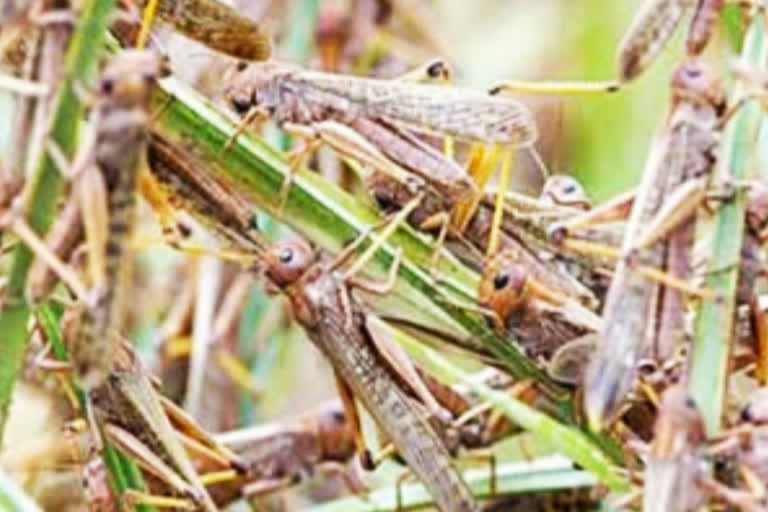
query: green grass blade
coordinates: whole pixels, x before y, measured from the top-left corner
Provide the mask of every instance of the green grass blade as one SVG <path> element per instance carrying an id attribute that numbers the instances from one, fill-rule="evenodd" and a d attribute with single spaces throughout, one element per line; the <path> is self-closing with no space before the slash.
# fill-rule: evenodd
<path id="1" fill-rule="evenodd" d="M 715 230 L 710 258 L 710 265 L 705 285 L 718 293 L 721 300 L 702 302 L 695 324 L 695 333 L 689 387 L 692 396 L 703 415 L 708 434 L 712 435 L 718 432 L 722 424 L 723 402 L 726 392 L 729 351 L 733 330 L 736 285 L 745 224 L 745 190 L 738 190 L 733 201 L 726 202 L 718 211 L 714 222 Z M 760 104 L 753 100 L 747 102 L 734 116 L 726 127 L 717 171 L 719 176 L 729 176 L 735 183 L 751 178 L 757 161 L 755 147 L 761 122 L 764 116 Z M 768 52 L 763 16 L 758 14 L 748 30 L 742 49 L 742 60 L 760 70 L 765 63 Z M 739 98 L 746 92 L 742 85 L 737 85 L 732 97 Z"/>
<path id="2" fill-rule="evenodd" d="M 497 496 L 525 493 L 553 491 L 560 489 L 573 489 L 596 486 L 599 482 L 590 472 L 573 469 L 571 462 L 564 457 L 554 456 L 524 462 L 506 463 L 498 466 L 496 476 Z M 381 512 L 397 510 L 396 491 L 392 486 L 376 490 L 365 497 L 348 497 L 308 508 L 307 512 Z M 429 494 L 421 484 L 402 485 L 402 504 L 404 509 L 420 508 L 430 506 L 433 502 Z M 477 498 L 490 498 L 490 475 L 488 469 L 474 469 L 464 472 L 464 478 Z"/>

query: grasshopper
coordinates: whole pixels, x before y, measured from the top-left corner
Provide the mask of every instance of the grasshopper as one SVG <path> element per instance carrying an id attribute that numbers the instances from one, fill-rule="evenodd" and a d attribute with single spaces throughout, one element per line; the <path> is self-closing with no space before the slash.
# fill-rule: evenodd
<path id="1" fill-rule="evenodd" d="M 521 103 L 507 98 L 491 97 L 479 91 L 431 84 L 360 78 L 334 74 L 308 71 L 283 63 L 267 63 L 238 66 L 225 91 L 225 95 L 236 111 L 246 115 L 246 121 L 255 116 L 270 117 L 289 130 L 308 138 L 327 143 L 343 154 L 350 154 L 411 189 L 409 193 L 416 194 L 425 181 L 446 199 L 445 205 L 452 206 L 477 196 L 476 186 L 462 169 L 417 138 L 417 134 L 447 136 L 466 142 L 516 147 L 531 147 L 537 137 L 536 126 L 530 112 Z M 508 172 L 511 165 L 511 149 L 507 149 L 501 172 Z M 290 175 L 280 196 L 284 199 L 290 180 Z M 495 231 L 488 246 L 494 249 L 496 236 Z M 469 213 L 463 213 L 461 218 L 468 218 L 474 209 L 469 207 Z M 413 183 L 413 175 L 423 178 Z M 426 66 L 427 77 L 433 68 Z M 443 207 L 438 211 L 445 212 L 450 209 Z"/>
<path id="2" fill-rule="evenodd" d="M 375 291 L 384 291 L 354 278 L 347 278 L 334 271 L 343 258 L 330 265 L 315 262 L 316 254 L 304 241 L 288 241 L 275 244 L 264 253 L 265 275 L 274 288 L 281 291 L 289 298 L 296 318 L 305 328 L 311 340 L 332 363 L 343 395 L 350 405 L 355 395 L 372 415 L 381 429 L 393 443 L 413 473 L 423 481 L 441 510 L 478 510 L 474 498 L 452 463 L 450 454 L 428 421 L 422 409 L 402 389 L 386 360 L 374 347 L 374 333 L 366 326 L 372 321 L 354 297 L 349 295 L 349 286 L 353 284 Z"/>
<path id="3" fill-rule="evenodd" d="M 549 359 L 557 348 L 566 342 L 601 328 L 601 319 L 589 309 L 582 306 L 576 299 L 548 286 L 531 273 L 528 266 L 521 260 L 518 253 L 507 249 L 497 254 L 487 265 L 478 292 L 478 298 L 481 304 L 488 307 L 496 313 L 496 327 L 501 329 L 508 328 L 513 331 L 521 344 L 531 357 Z"/>
<path id="4" fill-rule="evenodd" d="M 130 355 L 124 361 L 118 361 L 105 383 L 91 391 L 90 396 L 96 416 L 108 440 L 133 456 L 144 469 L 160 479 L 175 492 L 190 500 L 202 510 L 211 511 L 218 510 L 200 481 L 197 473 L 182 445 L 176 436 L 163 406 L 138 360 Z M 152 502 L 152 498 L 131 494 L 135 500 Z"/>
<path id="5" fill-rule="evenodd" d="M 163 495 L 149 495 L 130 489 L 118 498 L 123 503 L 130 504 L 145 503 L 188 510 L 217 510 L 214 505 L 195 469 L 197 465 L 214 471 L 205 478 L 217 477 L 217 481 L 234 480 L 248 471 L 248 462 L 213 438 L 186 413 L 168 399 L 162 396 L 156 388 L 156 384 L 128 345 L 123 343 L 118 349 L 112 371 L 104 383 L 90 392 L 90 406 L 99 426 L 99 434 L 83 430 L 77 437 L 77 462 L 83 462 L 83 453 L 87 452 L 88 466 L 95 464 L 92 455 L 100 449 L 102 437 L 137 461 L 152 490 Z M 72 445 L 65 451 L 68 459 L 72 457 Z"/>
<path id="6" fill-rule="evenodd" d="M 480 91 L 427 84 L 414 84 L 309 71 L 283 63 L 270 62 L 239 65 L 226 94 L 235 109 L 242 114 L 254 107 L 261 108 L 279 123 L 297 123 L 311 126 L 315 122 L 334 119 L 349 125 L 359 118 L 375 119 L 402 130 L 418 134 L 450 136 L 462 141 L 507 144 L 526 147 L 536 141 L 537 133 L 530 112 L 521 104 L 511 99 L 490 97 Z"/>
<path id="7" fill-rule="evenodd" d="M 259 61 L 269 58 L 272 50 L 270 37 L 260 25 L 219 0 L 162 0 L 158 2 L 156 14 L 162 21 L 171 25 L 182 34 L 215 50 L 239 59 Z M 141 0 L 138 5 L 145 7 L 150 3 L 146 0 Z"/>
<path id="8" fill-rule="evenodd" d="M 269 249 L 263 257 L 267 267 L 267 276 L 274 289 L 283 289 L 292 301 L 295 316 L 306 327 L 311 338 L 331 361 L 337 372 L 339 382 L 352 389 L 375 418 L 384 432 L 395 444 L 416 475 L 423 479 L 434 494 L 439 505 L 448 510 L 473 510 L 473 500 L 461 479 L 452 467 L 448 452 L 426 419 L 426 411 L 400 388 L 400 377 L 415 389 L 419 386 L 408 376 L 403 377 L 400 361 L 390 353 L 384 355 L 368 344 L 376 339 L 370 326 L 375 323 L 369 316 L 365 317 L 360 305 L 351 299 L 340 275 L 327 272 L 327 267 L 318 265 L 310 266 L 313 261 L 312 250 L 303 242 L 287 242 Z M 207 211 L 219 212 L 215 207 L 221 200 L 220 188 L 212 185 L 209 179 L 191 180 L 196 186 L 186 188 L 195 192 L 184 201 L 183 207 L 203 214 Z M 200 171 L 199 165 L 186 165 L 182 172 L 193 176 Z M 434 447 L 434 459 L 426 460 L 421 454 Z M 356 444 L 358 452 L 367 453 L 359 440 Z M 163 172 L 163 163 L 154 170 L 159 177 Z M 165 168 L 173 174 L 178 166 L 171 165 Z M 296 261 L 291 256 L 296 249 L 300 260 Z M 241 221 L 239 227 L 231 226 L 236 232 L 244 227 Z M 251 216 L 245 225 L 252 229 Z M 397 367 L 397 375 L 392 373 L 391 367 Z M 327 291 L 330 286 L 336 287 L 336 291 Z M 173 179 L 169 177 L 167 181 L 173 187 Z M 415 391 L 418 396 L 423 396 L 423 392 Z"/>
<path id="9" fill-rule="evenodd" d="M 131 272 L 132 253 L 125 250 L 131 229 L 135 222 L 135 196 L 140 166 L 145 163 L 148 132 L 148 105 L 151 89 L 160 71 L 159 61 L 153 53 L 137 50 L 128 50 L 112 60 L 103 73 L 100 85 L 101 101 L 96 111 L 97 123 L 93 154 L 86 157 L 93 160 L 95 167 L 91 168 L 85 162 L 82 169 L 73 171 L 86 173 L 75 185 L 84 209 L 92 205 L 98 209 L 106 209 L 109 217 L 107 226 L 86 225 L 86 231 L 89 235 L 91 265 L 104 267 L 94 272 L 94 282 L 99 294 L 96 306 L 87 313 L 80 340 L 76 345 L 73 354 L 77 372 L 87 389 L 92 389 L 102 382 L 111 369 L 110 361 L 123 328 L 123 318 Z M 103 182 L 107 191 L 101 202 L 97 193 Z M 85 221 L 96 221 L 85 213 L 81 215 Z M 96 197 L 96 204 L 88 200 Z"/>
<path id="10" fill-rule="evenodd" d="M 617 405 L 630 389 L 635 375 L 635 365 L 643 352 L 653 345 L 667 353 L 681 341 L 683 313 L 680 291 L 670 286 L 660 287 L 632 271 L 633 260 L 657 268 L 666 267 L 673 276 L 686 280 L 688 270 L 680 267 L 688 260 L 695 211 L 704 198 L 715 159 L 714 155 L 721 118 L 725 111 L 723 96 L 716 79 L 698 63 L 691 62 L 678 67 L 673 77 L 673 103 L 664 126 L 654 140 L 643 176 L 643 181 L 634 200 L 621 251 L 624 257 L 618 262 L 606 301 L 599 347 L 585 375 L 585 408 L 592 428 L 597 428 L 616 411 Z M 660 323 L 654 322 L 658 304 L 663 304 Z M 671 343 L 659 347 L 658 341 Z"/>
<path id="11" fill-rule="evenodd" d="M 580 184 L 573 177 L 554 175 L 547 179 L 537 200 L 516 194 L 508 193 L 502 226 L 502 231 L 507 237 L 518 241 L 518 246 L 527 250 L 518 250 L 519 254 L 530 253 L 536 255 L 539 264 L 528 263 L 538 279 L 551 287 L 578 297 L 580 301 L 593 308 L 602 300 L 614 266 L 612 261 L 590 254 L 583 254 L 558 238 L 558 226 L 569 223 L 588 214 L 591 209 L 591 202 Z M 588 240 L 603 246 L 616 247 L 620 239 L 616 232 L 617 226 L 594 226 L 591 230 L 580 230 L 576 236 L 579 240 Z M 516 248 L 508 242 L 500 244 L 504 248 Z M 544 269 L 554 269 L 557 273 L 550 278 L 551 271 L 544 273 Z M 477 222 L 472 224 L 478 228 Z"/>
<path id="12" fill-rule="evenodd" d="M 210 490 L 218 503 L 225 503 L 229 501 L 223 494 L 228 493 L 241 495 L 250 500 L 292 485 L 306 476 L 318 472 L 339 474 L 352 492 L 362 492 L 364 486 L 346 466 L 355 454 L 354 433 L 351 425 L 345 415 L 343 404 L 339 401 L 330 401 L 294 418 L 223 433 L 216 436 L 217 441 L 231 448 L 248 464 L 248 470 L 244 476 L 230 483 Z"/>
<path id="13" fill-rule="evenodd" d="M 501 219 L 501 230 L 494 235 L 495 219 L 495 205 L 490 201 L 478 203 L 474 213 L 470 212 L 467 222 L 461 230 L 463 235 L 451 234 L 470 244 L 470 252 L 458 250 L 459 257 L 471 266 L 482 267 L 477 257 L 478 250 L 490 254 L 495 251 L 494 240 L 498 240 L 500 249 L 515 250 L 537 276 L 551 287 L 561 289 L 566 293 L 578 296 L 583 302 L 593 304 L 597 301 L 590 291 L 557 266 L 540 258 L 528 245 L 530 236 L 513 222 L 507 222 L 507 216 Z M 445 240 L 450 220 L 445 218 L 445 213 L 460 205 L 458 190 L 445 188 L 452 183 L 459 183 L 457 173 L 449 180 L 438 181 L 433 178 L 438 174 L 430 172 L 429 186 L 424 192 L 424 199 L 409 217 L 410 222 L 423 230 L 441 226 L 438 238 L 438 246 Z M 418 147 L 398 134 L 381 124 L 365 119 L 358 119 L 354 125 L 357 131 L 383 148 L 403 148 L 403 152 L 398 155 L 391 149 L 389 155 L 400 162 L 425 162 L 417 167 L 424 169 L 439 166 L 441 162 L 450 162 L 429 147 Z M 392 177 L 392 173 L 373 172 L 364 175 L 364 184 L 371 192 L 382 210 L 388 212 L 402 208 L 415 194 L 408 185 Z M 548 202 L 553 200 L 574 201 L 584 201 L 575 197 L 584 189 L 570 190 L 568 181 L 561 177 L 554 177 L 545 184 L 546 201 L 540 203 L 543 208 L 548 208 Z M 436 251 L 431 264 L 435 265 L 439 252 Z M 412 151 L 414 156 L 409 156 L 405 149 Z M 443 165 L 443 176 L 448 167 Z M 567 192 L 574 196 L 567 197 Z"/>
<path id="14" fill-rule="evenodd" d="M 150 174 L 158 184 L 164 198 L 174 209 L 186 211 L 203 225 L 208 227 L 222 238 L 238 246 L 256 248 L 260 240 L 255 209 L 238 191 L 219 180 L 213 178 L 190 153 L 194 153 L 194 148 L 189 148 L 174 144 L 156 133 L 152 133 L 148 154 Z"/>
<path id="15" fill-rule="evenodd" d="M 130 285 L 132 255 L 127 249 L 131 229 L 135 222 L 135 199 L 139 170 L 145 163 L 148 140 L 148 107 L 151 90 L 160 71 L 160 62 L 154 54 L 140 50 L 126 50 L 114 58 L 103 71 L 99 89 L 100 100 L 94 113 L 97 123 L 93 153 L 74 165 L 75 173 L 84 173 L 76 183 L 81 200 L 100 189 L 92 187 L 86 190 L 83 186 L 103 180 L 106 190 L 105 201 L 109 217 L 107 226 L 96 226 L 92 265 L 104 264 L 104 268 L 96 272 L 95 282 L 99 296 L 93 307 L 86 310 L 77 341 L 73 345 L 72 356 L 75 370 L 87 393 L 90 403 L 89 412 L 97 421 L 103 434 L 144 462 L 146 468 L 163 468 L 157 471 L 175 491 L 186 495 L 198 506 L 206 510 L 215 510 L 215 506 L 207 494 L 180 443 L 175 437 L 165 412 L 138 360 L 120 355 L 121 337 L 124 327 L 124 312 Z M 95 167 L 89 166 L 91 158 Z"/>

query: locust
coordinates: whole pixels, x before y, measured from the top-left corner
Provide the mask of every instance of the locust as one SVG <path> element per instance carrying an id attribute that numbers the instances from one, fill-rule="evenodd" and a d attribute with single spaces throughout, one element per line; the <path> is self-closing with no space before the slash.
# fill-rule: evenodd
<path id="1" fill-rule="evenodd" d="M 239 59 L 259 61 L 269 58 L 272 50 L 270 37 L 261 25 L 245 16 L 230 6 L 218 0 L 159 0 L 155 14 L 160 20 L 172 26 L 182 34 L 215 50 Z M 138 4 L 145 8 L 150 2 L 142 0 Z"/>
<path id="2" fill-rule="evenodd" d="M 208 511 L 218 510 L 202 483 L 187 453 L 176 435 L 165 410 L 145 371 L 136 357 L 126 353 L 114 366 L 105 383 L 91 391 L 89 395 L 96 419 L 101 425 L 105 436 L 109 441 L 128 453 L 148 472 L 162 481 L 175 494 L 179 494 L 193 503 L 195 508 Z M 168 498 L 143 495 L 133 490 L 125 498 L 137 503 L 162 502 Z"/>
<path id="3" fill-rule="evenodd" d="M 682 341 L 684 308 L 680 289 L 673 286 L 661 286 L 632 271 L 633 263 L 641 262 L 655 268 L 666 268 L 668 273 L 684 282 L 691 276 L 685 266 L 690 254 L 695 215 L 706 196 L 715 159 L 721 118 L 726 110 L 723 95 L 718 83 L 711 73 L 699 63 L 689 62 L 678 67 L 673 76 L 673 102 L 663 127 L 654 140 L 643 174 L 642 182 L 634 199 L 621 250 L 622 257 L 617 264 L 605 306 L 599 346 L 585 374 L 585 409 L 592 428 L 598 428 L 615 413 L 617 407 L 632 385 L 638 360 L 645 351 L 656 350 L 668 354 Z M 654 321 L 661 307 L 661 320 Z"/>
<path id="4" fill-rule="evenodd" d="M 168 204 L 172 209 L 186 211 L 204 226 L 208 227 L 223 240 L 244 248 L 257 248 L 262 236 L 258 231 L 257 217 L 255 209 L 238 191 L 220 180 L 214 179 L 194 156 L 194 148 L 173 143 L 157 133 L 152 133 L 149 146 L 148 159 L 150 174 L 162 196 L 155 204 Z"/>
<path id="5" fill-rule="evenodd" d="M 532 147 L 537 137 L 536 125 L 529 110 L 522 104 L 509 98 L 491 97 L 482 92 L 463 88 L 402 80 L 378 80 L 304 70 L 282 62 L 240 64 L 228 79 L 225 96 L 237 112 L 245 116 L 245 124 L 253 117 L 271 118 L 288 130 L 307 139 L 324 142 L 340 152 L 360 160 L 404 186 L 409 194 L 416 194 L 427 185 L 435 190 L 440 212 L 446 212 L 459 203 L 468 202 L 459 224 L 464 224 L 476 206 L 477 186 L 462 168 L 417 137 L 427 135 L 450 137 L 462 142 L 506 146 L 501 175 L 508 174 L 511 163 L 511 147 Z M 431 78 L 436 72 L 433 64 L 415 75 Z M 495 250 L 498 227 L 494 229 L 489 245 L 489 254 Z M 290 181 L 289 175 L 281 193 L 283 201 Z"/>
<path id="6" fill-rule="evenodd" d="M 134 505 L 139 503 L 190 510 L 217 510 L 203 484 L 209 482 L 238 481 L 249 469 L 248 462 L 205 431 L 192 417 L 160 393 L 157 382 L 147 371 L 127 343 L 122 343 L 118 348 L 113 368 L 106 382 L 89 392 L 89 406 L 99 427 L 96 434 L 90 429 L 79 431 L 74 439 L 78 446 L 69 446 L 64 450 L 68 461 L 75 453 L 77 462 L 87 461 L 86 467 L 98 466 L 97 458 L 105 440 L 133 458 L 141 468 L 152 494 L 130 489 L 117 496 L 120 503 Z M 211 473 L 198 478 L 197 467 L 204 468 Z M 104 498 L 115 498 L 110 490 Z"/>
<path id="7" fill-rule="evenodd" d="M 511 99 L 490 97 L 483 92 L 463 88 L 364 78 L 305 70 L 285 63 L 269 62 L 238 65 L 236 73 L 227 87 L 226 94 L 235 109 L 242 114 L 254 107 L 261 108 L 279 123 L 297 123 L 311 126 L 315 122 L 332 119 L 349 124 L 360 118 L 374 119 L 411 133 L 454 137 L 460 141 L 507 144 L 519 147 L 533 145 L 537 136 L 536 128 L 529 111 L 520 103 Z"/>
<path id="8" fill-rule="evenodd" d="M 82 168 L 70 167 L 72 173 L 83 173 L 76 182 L 75 193 L 79 196 L 81 207 L 87 211 L 89 206 L 108 211 L 107 225 L 86 225 L 89 241 L 89 262 L 94 267 L 104 267 L 95 270 L 93 282 L 98 294 L 95 306 L 87 312 L 81 335 L 73 353 L 77 373 L 88 390 L 100 385 L 111 370 L 110 362 L 124 327 L 124 313 L 129 291 L 132 255 L 127 249 L 130 231 L 135 223 L 135 198 L 139 169 L 145 164 L 148 133 L 148 105 L 151 89 L 160 71 L 160 63 L 153 53 L 140 50 L 128 50 L 112 60 L 103 72 L 100 84 L 100 103 L 95 112 L 97 129 L 92 153 L 85 158 L 92 159 L 93 168 L 87 160 Z M 81 214 L 85 221 L 96 222 L 103 214 Z M 101 185 L 107 192 L 100 198 Z"/>
<path id="9" fill-rule="evenodd" d="M 217 503 L 223 505 L 232 499 L 227 495 L 236 494 L 250 500 L 275 492 L 292 485 L 310 475 L 317 473 L 336 474 L 341 476 L 349 490 L 359 493 L 365 488 L 356 476 L 346 465 L 355 455 L 354 433 L 341 402 L 335 399 L 321 404 L 296 417 L 222 433 L 216 436 L 216 440 L 232 449 L 247 465 L 247 472 L 237 480 L 211 488 L 211 492 Z"/>
<path id="10" fill-rule="evenodd" d="M 528 267 L 515 251 L 507 250 L 499 253 L 487 264 L 478 291 L 478 300 L 496 313 L 496 327 L 502 330 L 506 328 L 512 331 L 529 356 L 548 360 L 563 343 L 599 330 L 602 324 L 599 316 L 580 304 L 578 300 L 549 287 L 530 272 Z"/>
<path id="11" fill-rule="evenodd" d="M 386 436 L 391 440 L 411 470 L 426 486 L 441 509 L 447 511 L 477 510 L 477 505 L 465 482 L 454 467 L 449 452 L 427 419 L 426 411 L 403 390 L 385 357 L 375 348 L 383 343 L 375 339 L 375 332 L 370 329 L 372 318 L 349 292 L 352 284 L 377 292 L 385 291 L 355 278 L 350 279 L 335 271 L 340 259 L 331 264 L 316 263 L 316 254 L 305 242 L 290 240 L 274 244 L 264 254 L 265 274 L 270 283 L 288 297 L 297 320 L 305 328 L 310 339 L 331 362 L 339 383 L 342 398 L 351 406 L 353 397 L 357 397 L 373 417 Z"/>
<path id="12" fill-rule="evenodd" d="M 408 219 L 411 224 L 423 230 L 438 229 L 438 247 L 448 238 L 458 240 L 456 253 L 464 262 L 474 267 L 483 267 L 477 253 L 493 255 L 498 249 L 515 251 L 536 275 L 550 286 L 579 297 L 582 302 L 595 305 L 597 300 L 593 293 L 554 262 L 539 257 L 537 249 L 554 247 L 543 230 L 542 243 L 531 245 L 531 235 L 514 221 L 508 221 L 510 211 L 504 208 L 504 218 L 498 218 L 499 206 L 491 199 L 483 199 L 470 210 L 462 226 L 455 225 L 446 213 L 466 204 L 460 201 L 459 190 L 454 187 L 447 189 L 446 185 L 465 182 L 458 179 L 464 174 L 453 172 L 450 179 L 436 180 L 437 172 L 430 172 L 422 176 L 429 184 L 423 191 L 424 198 Z M 359 118 L 354 124 L 356 131 L 383 149 L 388 148 L 388 156 L 399 162 L 410 162 L 409 167 L 424 169 L 440 168 L 442 176 L 447 176 L 446 170 L 452 169 L 453 162 L 429 147 L 389 129 L 382 124 Z M 419 192 L 411 188 L 409 183 L 393 178 L 393 173 L 364 170 L 363 182 L 383 211 L 389 213 L 399 210 Z M 574 183 L 561 176 L 552 176 L 546 180 L 543 192 L 545 199 L 537 205 L 548 210 L 552 201 L 563 201 L 561 213 L 569 213 L 584 207 L 585 196 L 581 187 L 575 188 Z M 439 250 L 435 250 L 431 264 L 436 265 Z M 586 263 L 590 269 L 594 269 L 594 259 Z M 481 159 L 477 165 L 481 167 L 488 163 Z M 501 229 L 494 231 L 500 225 Z"/>
<path id="13" fill-rule="evenodd" d="M 312 340 L 331 361 L 342 389 L 352 388 L 353 394 L 342 392 L 349 404 L 355 395 L 373 415 L 387 438 L 391 439 L 413 472 L 426 483 L 435 496 L 438 504 L 447 510 L 473 510 L 473 500 L 457 472 L 452 468 L 450 456 L 443 442 L 428 421 L 430 413 L 442 418 L 441 411 L 426 394 L 421 384 L 403 368 L 402 359 L 383 346 L 388 343 L 381 340 L 375 343 L 378 323 L 372 315 L 365 314 L 360 304 L 350 296 L 342 276 L 332 268 L 329 274 L 326 265 L 314 264 L 314 252 L 303 242 L 285 242 L 269 249 L 261 258 L 266 264 L 268 282 L 273 291 L 282 289 L 291 299 L 295 316 L 308 331 Z M 169 159 L 152 157 L 153 171 L 162 183 L 167 183 L 172 189 L 182 182 L 195 185 L 181 187 L 186 198 L 178 205 L 204 217 L 209 212 L 219 213 L 218 205 L 224 196 L 216 181 L 207 177 L 194 160 L 176 155 Z M 267 245 L 253 228 L 251 216 L 236 215 L 230 226 L 233 232 L 252 232 L 253 240 L 261 244 L 256 251 L 259 255 Z M 419 403 L 400 387 L 404 380 L 419 399 Z M 358 435 L 356 449 L 358 453 L 368 454 Z M 426 460 L 421 454 L 434 448 L 433 458 Z M 190 178 L 181 180 L 173 177 L 176 171 Z M 164 152 L 166 156 L 173 155 L 171 144 Z M 297 260 L 287 256 L 297 250 Z M 366 464 L 370 464 L 370 454 L 363 457 Z M 218 220 L 216 214 L 209 219 Z M 402 213 L 408 215 L 407 207 Z"/>
<path id="14" fill-rule="evenodd" d="M 576 296 L 586 304 L 596 304 L 597 300 L 591 291 L 557 264 L 540 257 L 537 250 L 543 246 L 554 247 L 548 239 L 537 247 L 531 245 L 531 236 L 515 222 L 509 222 L 508 209 L 504 209 L 504 216 L 496 221 L 497 204 L 490 200 L 480 202 L 463 228 L 454 229 L 450 227 L 450 220 L 445 218 L 446 212 L 461 204 L 449 200 L 447 195 L 435 193 L 428 189 L 424 193 L 424 199 L 409 217 L 409 222 L 422 229 L 431 229 L 440 228 L 438 235 L 438 247 L 445 239 L 457 241 L 450 246 L 461 260 L 473 267 L 482 268 L 482 257 L 478 257 L 478 253 L 492 255 L 498 250 L 506 250 L 515 251 L 534 273 L 551 287 Z M 393 213 L 401 208 L 415 196 L 406 186 L 382 172 L 372 172 L 364 177 L 364 183 L 371 192 L 382 210 L 387 213 Z M 431 262 L 434 267 L 440 253 L 436 251 Z M 497 224 L 501 227 L 494 235 L 494 228 Z"/>
<path id="15" fill-rule="evenodd" d="M 588 229 L 567 231 L 570 237 L 567 244 L 560 236 L 559 227 L 570 224 L 580 218 L 591 215 L 592 207 L 589 198 L 580 183 L 570 176 L 553 175 L 546 180 L 537 200 L 518 194 L 508 193 L 502 221 L 502 232 L 510 239 L 518 241 L 519 249 L 509 242 L 499 244 L 504 249 L 516 249 L 519 254 L 531 253 L 537 256 L 538 266 L 527 263 L 538 279 L 549 286 L 579 298 L 580 302 L 594 309 L 601 302 L 613 271 L 614 262 L 600 255 L 581 252 L 577 243 L 585 240 L 607 248 L 617 247 L 620 243 L 620 230 L 624 224 L 601 224 L 593 221 Z M 481 227 L 478 222 L 472 222 L 472 226 L 476 229 Z"/>
<path id="16" fill-rule="evenodd" d="M 595 332 L 601 327 L 601 320 L 592 310 L 595 296 L 580 283 L 595 279 L 592 274 L 600 267 L 595 259 L 579 260 L 566 253 L 559 252 L 557 245 L 548 240 L 548 225 L 572 217 L 589 208 L 590 203 L 582 187 L 573 178 L 555 175 L 546 181 L 538 201 L 520 197 L 514 198 L 517 207 L 507 211 L 509 218 L 503 222 L 504 233 L 512 240 L 518 241 L 517 245 L 501 243 L 503 249 L 486 263 L 478 292 L 478 301 L 496 313 L 494 320 L 497 328 L 511 330 L 530 356 L 549 361 L 562 344 Z M 610 276 L 611 268 L 604 268 L 602 278 Z M 559 273 L 554 275 L 544 269 L 559 268 Z M 593 285 L 597 292 L 603 284 L 597 281 Z M 558 268 L 558 262 L 567 265 Z"/>
<path id="17" fill-rule="evenodd" d="M 129 236 L 135 223 L 135 200 L 139 171 L 146 162 L 150 94 L 160 71 L 160 61 L 154 53 L 142 50 L 126 50 L 113 58 L 104 69 L 99 86 L 99 100 L 94 112 L 96 124 L 92 153 L 85 153 L 70 167 L 63 168 L 77 177 L 75 194 L 80 194 L 81 205 L 88 204 L 87 199 L 98 198 L 99 182 L 104 184 L 107 226 L 94 226 L 90 265 L 104 267 L 94 272 L 97 300 L 86 309 L 78 336 L 72 347 L 73 367 L 88 396 L 87 414 L 94 420 L 94 434 L 98 440 L 103 435 L 144 462 L 146 468 L 161 468 L 158 472 L 175 491 L 183 494 L 204 510 L 215 510 L 215 506 L 199 480 L 193 466 L 176 437 L 146 373 L 136 359 L 121 354 L 125 310 L 130 288 L 132 254 L 128 249 Z M 83 220 L 103 219 L 103 213 L 91 218 L 83 212 Z M 56 147 L 48 149 L 55 154 Z"/>

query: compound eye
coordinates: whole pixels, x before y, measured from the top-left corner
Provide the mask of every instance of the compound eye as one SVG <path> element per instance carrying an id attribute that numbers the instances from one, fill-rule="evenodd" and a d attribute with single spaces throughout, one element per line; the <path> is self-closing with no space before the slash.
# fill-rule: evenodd
<path id="1" fill-rule="evenodd" d="M 700 68 L 696 67 L 687 67 L 686 72 L 690 78 L 697 78 L 701 76 L 702 75 L 702 71 Z"/>
<path id="2" fill-rule="evenodd" d="M 114 89 L 114 82 L 112 79 L 106 78 L 101 82 L 101 92 L 108 95 L 112 93 Z"/>
<path id="3" fill-rule="evenodd" d="M 292 262 L 294 254 L 293 250 L 289 248 L 284 248 L 280 251 L 279 255 L 279 259 L 281 263 L 288 264 Z"/>
<path id="4" fill-rule="evenodd" d="M 313 251 L 309 245 L 302 241 L 284 241 L 279 243 L 269 251 L 270 266 L 267 269 L 267 275 L 279 286 L 284 286 L 292 283 L 299 279 L 311 264 L 313 259 Z"/>
<path id="5" fill-rule="evenodd" d="M 502 273 L 497 275 L 494 279 L 493 283 L 495 290 L 500 290 L 506 287 L 509 283 L 509 275 Z"/>
<path id="6" fill-rule="evenodd" d="M 251 106 L 251 102 L 246 98 L 237 96 L 232 98 L 231 103 L 234 109 L 238 114 L 242 115 L 248 112 Z"/>

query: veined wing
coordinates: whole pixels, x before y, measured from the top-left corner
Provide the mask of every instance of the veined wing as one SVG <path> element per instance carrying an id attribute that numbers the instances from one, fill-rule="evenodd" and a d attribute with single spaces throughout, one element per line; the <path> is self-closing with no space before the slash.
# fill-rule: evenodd
<path id="1" fill-rule="evenodd" d="M 468 141 L 494 142 L 526 147 L 536 141 L 537 135 L 536 124 L 530 111 L 525 105 L 511 98 L 490 95 L 478 90 L 438 85 L 402 83 L 397 81 L 351 77 L 315 72 L 303 72 L 296 75 L 295 79 L 304 83 L 303 92 L 314 91 L 324 96 L 336 96 L 340 102 L 348 101 L 351 109 L 367 117 L 374 117 L 418 133 L 454 136 L 458 139 Z"/>

